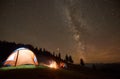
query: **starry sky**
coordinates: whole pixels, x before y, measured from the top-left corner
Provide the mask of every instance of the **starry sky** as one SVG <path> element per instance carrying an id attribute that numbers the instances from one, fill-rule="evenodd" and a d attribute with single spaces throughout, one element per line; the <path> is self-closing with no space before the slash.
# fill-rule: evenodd
<path id="1" fill-rule="evenodd" d="M 61 53 L 63 57 L 63 59 L 66 54 L 71 54 L 73 58 L 75 63 L 79 63 L 80 58 L 82 58 L 88 63 L 107 63 L 120 62 L 120 42 L 119 44 L 120 38 L 120 1 L 118 0 L 0 0 L 0 39 L 1 41 L 5 40 L 11 42 L 22 43 L 27 44 L 31 44 L 36 47 L 40 47 L 45 48 L 50 51 L 58 53 L 58 48 Z"/>

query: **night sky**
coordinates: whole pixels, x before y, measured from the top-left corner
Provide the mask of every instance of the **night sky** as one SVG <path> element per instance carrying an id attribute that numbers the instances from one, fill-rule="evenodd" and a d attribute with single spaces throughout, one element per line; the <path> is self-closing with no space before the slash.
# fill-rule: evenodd
<path id="1" fill-rule="evenodd" d="M 120 62 L 120 1 L 118 0 L 0 0 L 0 39 L 1 41 L 5 40 L 11 42 L 22 43 L 27 44 L 31 44 L 36 47 L 40 47 L 48 49 L 49 51 L 58 53 L 58 48 L 62 55 L 63 57 L 67 54 L 71 54 L 73 58 L 75 63 L 79 63 L 79 59 L 82 58 L 86 61 L 84 62 L 93 63 L 107 63 Z"/>

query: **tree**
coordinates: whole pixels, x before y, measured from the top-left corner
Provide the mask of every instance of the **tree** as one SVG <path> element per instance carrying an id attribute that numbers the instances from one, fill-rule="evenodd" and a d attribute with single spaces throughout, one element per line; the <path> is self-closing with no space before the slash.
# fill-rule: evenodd
<path id="1" fill-rule="evenodd" d="M 81 57 L 80 61 L 80 65 L 83 66 L 85 65 L 84 61 Z"/>
<path id="2" fill-rule="evenodd" d="M 61 53 L 59 53 L 58 56 L 59 59 L 61 59 Z"/>
<path id="3" fill-rule="evenodd" d="M 66 62 L 70 61 L 68 59 L 68 55 L 66 53 L 65 60 Z"/>
<path id="4" fill-rule="evenodd" d="M 53 56 L 55 56 L 55 52 L 53 52 Z"/>
<path id="5" fill-rule="evenodd" d="M 71 57 L 70 55 L 68 59 L 70 63 L 73 63 L 72 55 Z"/>

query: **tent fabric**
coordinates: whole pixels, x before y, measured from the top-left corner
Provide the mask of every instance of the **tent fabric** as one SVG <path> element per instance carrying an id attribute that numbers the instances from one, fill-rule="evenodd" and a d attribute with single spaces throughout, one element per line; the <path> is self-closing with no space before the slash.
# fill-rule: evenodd
<path id="1" fill-rule="evenodd" d="M 26 48 L 19 48 L 15 50 L 7 59 L 4 64 L 5 65 L 16 66 L 20 65 L 29 64 L 38 65 L 37 59 L 34 53 L 30 50 Z"/>

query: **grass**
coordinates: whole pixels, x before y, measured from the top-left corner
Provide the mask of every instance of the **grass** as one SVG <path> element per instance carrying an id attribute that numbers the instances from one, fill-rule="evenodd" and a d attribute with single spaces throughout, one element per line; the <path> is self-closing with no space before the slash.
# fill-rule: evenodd
<path id="1" fill-rule="evenodd" d="M 67 69 L 53 69 L 45 66 L 41 66 L 27 65 L 21 65 L 23 66 L 11 67 L 4 67 L 0 68 L 0 79 L 23 79 L 27 78 L 32 79 L 120 79 L 120 76 L 115 74 L 111 74 L 99 71 L 95 70 L 97 71 L 90 70 L 83 67 L 80 67 L 80 68 L 74 65 L 73 68 L 71 67 Z"/>
<path id="2" fill-rule="evenodd" d="M 74 72 L 68 70 L 62 69 L 55 69 L 44 66 L 40 66 L 28 65 L 21 65 L 23 66 L 9 67 L 4 67 L 0 68 L 0 79 L 2 78 L 3 79 L 9 79 L 7 78 L 12 79 L 19 79 L 20 77 L 20 79 L 24 78 L 28 78 L 29 76 L 29 79 L 67 79 L 65 78 L 73 79 L 74 78 L 79 79 L 75 74 Z"/>
<path id="3" fill-rule="evenodd" d="M 17 67 L 13 66 L 5 67 L 0 68 L 0 70 L 7 70 L 20 69 L 28 69 L 41 68 L 48 68 L 45 66 L 40 66 L 28 65 L 21 65 L 19 66 L 15 66 Z"/>

